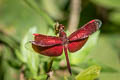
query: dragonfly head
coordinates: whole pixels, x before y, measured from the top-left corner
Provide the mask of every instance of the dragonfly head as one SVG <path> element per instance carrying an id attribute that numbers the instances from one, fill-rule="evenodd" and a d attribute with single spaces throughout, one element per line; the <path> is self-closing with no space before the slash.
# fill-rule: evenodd
<path id="1" fill-rule="evenodd" d="M 55 30 L 56 36 L 59 32 L 64 31 L 64 26 L 61 24 L 60 24 L 57 22 L 55 26 Z"/>
<path id="2" fill-rule="evenodd" d="M 63 30 L 64 32 L 64 26 L 61 24 L 59 24 L 58 30 L 61 31 Z"/>

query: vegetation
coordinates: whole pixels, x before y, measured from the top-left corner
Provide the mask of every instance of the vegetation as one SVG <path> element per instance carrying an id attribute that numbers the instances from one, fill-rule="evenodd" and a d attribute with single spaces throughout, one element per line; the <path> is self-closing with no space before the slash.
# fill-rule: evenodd
<path id="1" fill-rule="evenodd" d="M 48 74 L 50 75 L 49 79 L 52 80 L 108 80 L 120 80 L 120 32 L 119 28 L 120 24 L 120 0 L 0 0 L 0 80 L 46 80 Z M 66 32 L 68 35 L 72 32 L 86 23 L 93 19 L 99 19 L 103 22 L 102 26 L 99 31 L 90 36 L 87 42 L 84 47 L 80 50 L 74 53 L 73 54 L 69 53 L 70 61 L 70 63 L 72 67 L 72 73 L 73 71 L 72 77 L 68 72 L 65 59 L 65 55 L 63 53 L 61 56 L 52 58 L 38 54 L 37 54 L 32 50 L 31 46 L 28 42 L 33 39 L 33 33 L 38 33 L 55 36 L 55 32 L 54 27 L 55 23 L 58 22 L 64 25 L 65 25 Z M 50 62 L 53 58 L 53 64 L 50 71 L 49 70 L 50 66 Z"/>

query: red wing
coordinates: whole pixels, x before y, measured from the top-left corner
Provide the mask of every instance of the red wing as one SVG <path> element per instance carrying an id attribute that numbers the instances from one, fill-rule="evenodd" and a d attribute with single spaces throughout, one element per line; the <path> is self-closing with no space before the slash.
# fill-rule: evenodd
<path id="1" fill-rule="evenodd" d="M 38 53 L 43 54 L 41 55 L 52 56 L 60 56 L 61 55 L 63 51 L 62 40 L 58 37 L 49 36 L 38 34 L 32 34 L 35 35 L 34 41 L 31 41 L 32 45 L 32 48 Z"/>
<path id="2" fill-rule="evenodd" d="M 68 38 L 69 41 L 73 41 L 82 39 L 86 38 L 90 35 L 95 32 L 100 28 L 102 23 L 101 22 L 100 20 L 96 19 L 94 20 L 93 20 L 89 22 L 85 25 L 76 31 L 71 34 Z"/>
<path id="3" fill-rule="evenodd" d="M 32 44 L 43 47 L 47 47 L 57 45 L 62 44 L 62 41 L 59 37 L 49 36 L 44 35 L 40 34 L 32 34 L 35 36 L 34 41 L 30 41 L 32 42 Z"/>
<path id="4" fill-rule="evenodd" d="M 54 46 L 44 47 L 39 46 L 32 44 L 32 48 L 38 53 L 43 54 L 41 55 L 52 56 L 60 56 L 62 54 L 63 50 L 63 46 L 61 45 Z"/>
<path id="5" fill-rule="evenodd" d="M 68 50 L 71 52 L 75 52 L 81 49 L 84 45 L 88 39 L 89 38 L 85 38 L 85 39 L 78 40 L 69 42 L 68 46 Z"/>

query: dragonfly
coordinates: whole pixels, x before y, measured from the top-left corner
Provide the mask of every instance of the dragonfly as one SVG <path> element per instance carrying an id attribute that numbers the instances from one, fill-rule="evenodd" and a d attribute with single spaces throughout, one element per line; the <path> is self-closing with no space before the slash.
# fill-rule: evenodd
<path id="1" fill-rule="evenodd" d="M 64 51 L 66 59 L 67 65 L 68 70 L 70 74 L 72 74 L 70 64 L 68 55 L 68 51 L 72 53 L 73 53 L 81 49 L 87 41 L 90 35 L 97 31 L 101 26 L 102 22 L 98 19 L 95 19 L 90 21 L 79 29 L 74 32 L 67 37 L 67 36 L 64 30 L 64 26 L 61 24 L 58 25 L 58 35 L 60 36 L 56 37 L 58 36 L 50 36 L 36 33 L 32 34 L 34 35 L 34 40 L 30 42 L 32 45 L 33 50 L 38 53 L 46 56 L 55 57 L 60 56 L 63 52 Z"/>

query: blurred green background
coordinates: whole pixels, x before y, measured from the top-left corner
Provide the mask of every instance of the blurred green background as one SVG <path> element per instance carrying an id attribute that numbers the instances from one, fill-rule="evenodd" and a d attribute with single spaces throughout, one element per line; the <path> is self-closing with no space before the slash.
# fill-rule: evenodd
<path id="1" fill-rule="evenodd" d="M 25 46 L 30 47 L 28 44 L 26 45 L 27 42 L 34 39 L 33 38 L 32 33 L 39 33 L 43 34 L 54 35 L 54 26 L 56 21 L 65 25 L 66 27 L 67 34 L 70 34 L 69 30 L 69 26 L 70 14 L 74 11 L 71 7 L 73 0 L 0 0 L 0 80 L 22 80 L 26 79 L 31 80 L 33 79 L 38 80 L 45 80 L 46 76 L 46 71 L 50 58 L 46 56 L 44 56 L 37 54 L 33 51 L 26 49 Z M 81 3 L 76 5 L 79 5 L 78 11 L 78 23 L 77 28 L 79 28 L 83 25 L 89 21 L 93 19 L 99 19 L 103 22 L 102 26 L 99 31 L 90 36 L 89 40 L 88 41 L 82 49 L 74 54 L 69 54 L 71 64 L 73 73 L 72 77 L 71 75 L 70 77 L 66 67 L 64 53 L 61 57 L 55 58 L 52 68 L 53 72 L 51 79 L 52 80 L 72 80 L 83 70 L 93 65 L 99 65 L 101 68 L 101 72 L 96 80 L 120 80 L 120 0 L 74 0 L 77 1 L 81 1 Z"/>

